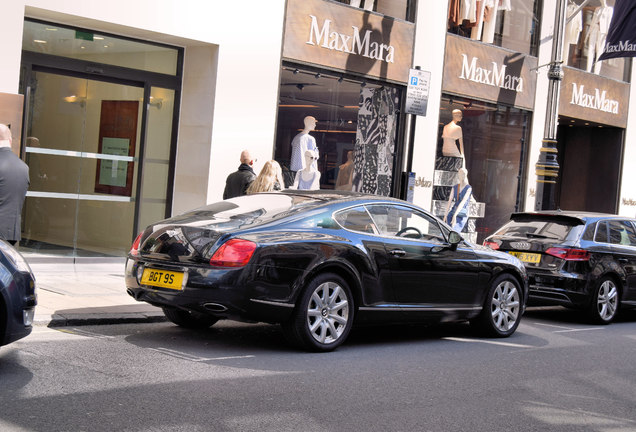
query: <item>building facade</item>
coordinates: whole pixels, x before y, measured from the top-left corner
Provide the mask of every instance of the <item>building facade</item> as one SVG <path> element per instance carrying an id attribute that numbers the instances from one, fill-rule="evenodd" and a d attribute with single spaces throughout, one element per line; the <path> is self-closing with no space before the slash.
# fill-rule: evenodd
<path id="1" fill-rule="evenodd" d="M 419 1 L 413 0 L 284 0 L 236 2 L 113 1 L 107 10 L 91 3 L 71 4 L 59 1 L 18 0 L 1 6 L 7 25 L 0 30 L 6 57 L 0 68 L 0 122 L 12 124 L 15 151 L 30 165 L 31 183 L 24 208 L 22 249 L 28 256 L 79 259 L 86 257 L 124 256 L 137 232 L 149 223 L 221 199 L 227 175 L 238 167 L 240 151 L 248 148 L 256 159 L 255 171 L 272 158 L 282 165 L 289 186 L 299 163 L 292 150 L 307 139 L 317 146 L 321 188 L 357 191 L 406 198 L 444 218 L 459 168 L 466 168 L 473 191 L 464 235 L 478 242 L 508 219 L 511 212 L 534 209 L 538 161 L 544 139 L 548 93 L 547 65 L 551 57 L 556 0 Z M 570 0 L 565 32 L 564 71 L 559 104 L 557 204 L 560 208 L 609 212 L 632 216 L 636 213 L 635 150 L 629 143 L 636 114 L 630 113 L 632 70 L 629 58 L 595 62 L 613 9 L 611 0 Z M 316 119 L 315 127 L 307 128 L 305 118 Z"/>

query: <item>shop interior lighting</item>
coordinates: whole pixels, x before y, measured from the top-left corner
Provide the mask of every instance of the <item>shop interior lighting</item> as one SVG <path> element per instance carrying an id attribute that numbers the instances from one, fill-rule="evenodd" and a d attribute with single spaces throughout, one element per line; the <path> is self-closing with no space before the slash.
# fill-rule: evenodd
<path id="1" fill-rule="evenodd" d="M 35 43 L 44 44 L 45 44 L 48 42 L 44 40 L 38 40 L 36 39 L 32 41 Z"/>

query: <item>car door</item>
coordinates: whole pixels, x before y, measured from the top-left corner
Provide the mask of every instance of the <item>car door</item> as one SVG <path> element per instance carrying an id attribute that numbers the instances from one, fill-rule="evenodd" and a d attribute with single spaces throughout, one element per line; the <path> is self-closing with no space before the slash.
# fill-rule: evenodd
<path id="1" fill-rule="evenodd" d="M 391 272 L 385 248 L 371 217 L 365 207 L 361 205 L 340 211 L 334 215 L 335 220 L 345 229 L 350 232 L 350 239 L 360 245 L 367 255 L 376 278 L 363 278 L 364 288 L 362 292 L 364 306 L 377 307 L 384 307 L 395 306 L 395 299 L 392 285 Z"/>
<path id="2" fill-rule="evenodd" d="M 367 205 L 367 207 L 383 239 L 390 266 L 395 296 L 400 305 L 411 310 L 420 310 L 437 311 L 451 307 L 472 307 L 479 271 L 479 265 L 472 249 L 462 242 L 455 250 L 447 242 L 447 231 L 442 229 L 436 218 L 411 207 L 397 204 Z"/>
<path id="3" fill-rule="evenodd" d="M 609 222 L 609 238 L 614 257 L 624 272 L 627 284 L 623 299 L 629 301 L 636 301 L 636 230 L 634 226 L 630 221 L 624 220 L 613 220 Z"/>

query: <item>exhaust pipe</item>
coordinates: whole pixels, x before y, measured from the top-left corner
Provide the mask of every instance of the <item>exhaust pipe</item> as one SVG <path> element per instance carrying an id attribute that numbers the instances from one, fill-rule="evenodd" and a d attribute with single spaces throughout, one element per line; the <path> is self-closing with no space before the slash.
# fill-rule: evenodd
<path id="1" fill-rule="evenodd" d="M 225 306 L 217 303 L 207 303 L 203 304 L 204 308 L 213 312 L 224 312 L 228 310 L 229 309 Z"/>

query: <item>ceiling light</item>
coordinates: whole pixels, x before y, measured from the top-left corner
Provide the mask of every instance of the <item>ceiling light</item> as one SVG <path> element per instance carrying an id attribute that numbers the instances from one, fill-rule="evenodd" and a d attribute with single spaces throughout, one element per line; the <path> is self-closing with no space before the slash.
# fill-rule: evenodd
<path id="1" fill-rule="evenodd" d="M 44 40 L 35 40 L 32 42 L 41 44 L 45 44 L 48 42 Z"/>

